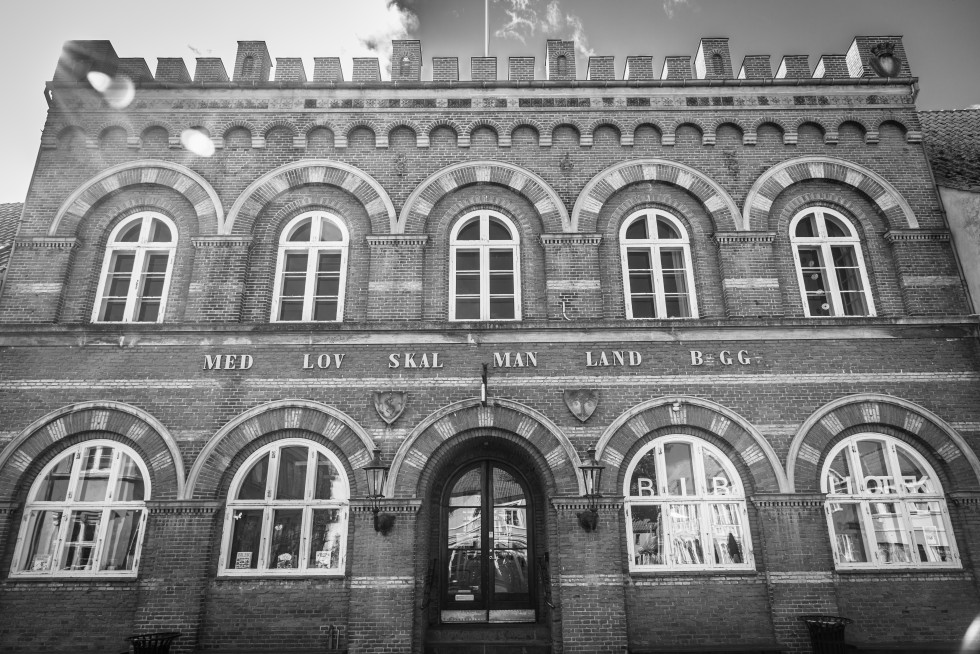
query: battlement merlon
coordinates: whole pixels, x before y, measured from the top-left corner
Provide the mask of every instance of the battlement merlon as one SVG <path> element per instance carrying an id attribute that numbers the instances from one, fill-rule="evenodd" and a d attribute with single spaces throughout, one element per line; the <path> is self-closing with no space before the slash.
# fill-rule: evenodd
<path id="1" fill-rule="evenodd" d="M 799 84 L 802 80 L 839 84 L 876 81 L 914 85 L 901 36 L 856 36 L 845 54 L 824 55 L 811 73 L 808 55 L 784 56 L 774 77 L 769 70 L 769 55 L 747 55 L 737 75 L 734 71 L 727 37 L 702 38 L 692 61 L 691 55 L 665 56 L 659 81 L 656 77 L 652 55 L 629 56 L 621 78 L 616 80 L 614 59 L 610 56 L 591 57 L 583 80 L 577 73 L 574 41 L 547 40 L 545 55 L 545 79 L 534 79 L 533 56 L 512 57 L 502 80 L 493 57 L 474 57 L 469 80 L 459 80 L 458 67 L 446 68 L 452 57 L 436 57 L 432 59 L 433 82 L 422 81 L 422 42 L 415 40 L 393 40 L 390 78 L 384 81 L 378 58 L 355 58 L 350 82 L 345 82 L 338 57 L 316 57 L 314 75 L 309 79 L 300 58 L 272 58 L 264 41 L 239 41 L 232 76 L 228 76 L 220 58 L 198 58 L 193 77 L 181 58 L 159 58 L 155 76 L 142 58 L 119 58 L 109 40 L 79 40 L 66 42 L 50 86 L 87 83 L 91 72 L 126 76 L 138 86 L 217 85 L 233 87 L 350 85 L 362 87 L 366 85 L 428 86 L 444 84 L 506 85 L 512 83 L 552 86 L 615 85 L 688 86 L 728 84 L 742 86 L 753 82 L 771 84 Z"/>

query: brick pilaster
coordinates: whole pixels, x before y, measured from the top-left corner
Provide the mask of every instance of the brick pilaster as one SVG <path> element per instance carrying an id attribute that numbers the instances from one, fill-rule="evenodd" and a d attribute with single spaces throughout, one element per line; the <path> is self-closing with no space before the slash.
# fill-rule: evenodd
<path id="1" fill-rule="evenodd" d="M 772 248 L 775 234 L 771 232 L 754 233 L 746 232 L 715 233 L 714 238 L 718 244 L 724 282 L 724 296 L 727 317 L 760 316 L 782 316 L 782 302 Z"/>
<path id="2" fill-rule="evenodd" d="M 951 251 L 949 233 L 944 230 L 891 230 L 883 236 L 890 243 L 899 276 L 899 282 L 906 310 L 909 315 L 961 315 L 969 313 L 961 280 Z"/>
<path id="3" fill-rule="evenodd" d="M 368 320 L 375 321 L 400 320 L 419 320 L 422 315 L 422 275 L 427 235 L 388 235 L 384 236 L 367 236 L 370 249 L 370 268 L 368 310 Z"/>
<path id="4" fill-rule="evenodd" d="M 44 322 L 56 322 L 59 316 L 67 273 L 75 252 L 76 238 L 65 238 L 36 237 L 38 238 L 15 241 L 0 302 L 0 321 L 33 323 Z"/>
<path id="5" fill-rule="evenodd" d="M 230 237 L 217 236 L 197 238 L 191 241 L 195 249 L 192 279 L 189 289 L 186 308 L 186 320 L 201 322 L 219 322 L 238 321 L 242 310 L 242 298 L 249 260 L 249 251 L 252 241 L 249 237 Z"/>
<path id="6" fill-rule="evenodd" d="M 601 317 L 602 301 L 600 284 L 594 272 L 599 269 L 599 246 L 602 236 L 598 234 L 545 234 L 540 237 L 545 250 L 546 266 L 546 286 L 549 318 L 558 320 Z"/>

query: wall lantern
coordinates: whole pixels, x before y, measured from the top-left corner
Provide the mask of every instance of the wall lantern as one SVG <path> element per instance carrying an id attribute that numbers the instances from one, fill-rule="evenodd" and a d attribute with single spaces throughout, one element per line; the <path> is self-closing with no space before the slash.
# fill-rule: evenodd
<path id="1" fill-rule="evenodd" d="M 588 457 L 584 463 L 579 466 L 583 477 L 585 489 L 584 497 L 589 501 L 588 509 L 577 514 L 580 526 L 587 532 L 591 532 L 597 530 L 598 522 L 597 498 L 601 496 L 599 492 L 602 472 L 605 468 L 596 461 L 596 449 L 594 447 L 588 449 Z"/>
<path id="2" fill-rule="evenodd" d="M 387 535 L 393 527 L 396 517 L 388 512 L 380 513 L 380 500 L 384 498 L 384 488 L 390 467 L 381 464 L 381 449 L 375 449 L 373 462 L 363 468 L 367 479 L 368 497 L 372 502 L 375 530 L 383 535 Z"/>

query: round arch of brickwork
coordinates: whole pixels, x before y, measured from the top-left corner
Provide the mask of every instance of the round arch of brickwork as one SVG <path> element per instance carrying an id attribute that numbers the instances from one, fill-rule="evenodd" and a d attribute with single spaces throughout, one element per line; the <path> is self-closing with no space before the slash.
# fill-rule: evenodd
<path id="1" fill-rule="evenodd" d="M 211 499 L 217 497 L 223 475 L 234 457 L 251 442 L 272 432 L 289 429 L 302 430 L 317 434 L 331 442 L 342 452 L 351 468 L 355 470 L 366 465 L 373 459 L 374 441 L 360 425 L 345 413 L 331 406 L 310 400 L 285 399 L 258 406 L 234 418 L 211 437 L 196 459 L 187 480 L 185 499 Z"/>
<path id="2" fill-rule="evenodd" d="M 733 231 L 747 229 L 739 223 L 739 211 L 733 199 L 719 184 L 706 175 L 691 167 L 663 159 L 638 159 L 617 164 L 600 172 L 585 185 L 575 204 L 571 215 L 572 231 L 594 232 L 598 217 L 604 203 L 617 191 L 631 184 L 647 181 L 660 181 L 681 187 L 696 196 L 710 215 L 717 231 Z"/>
<path id="3" fill-rule="evenodd" d="M 153 499 L 176 499 L 184 493 L 185 477 L 182 459 L 176 442 L 166 428 L 150 414 L 136 407 L 119 402 L 103 401 L 73 404 L 54 411 L 35 421 L 14 438 L 0 454 L 0 500 L 11 500 L 23 475 L 40 457 L 48 458 L 62 449 L 51 447 L 63 442 L 71 444 L 73 436 L 90 432 L 117 435 L 122 443 L 133 446 L 143 457 L 152 475 Z"/>
<path id="4" fill-rule="evenodd" d="M 783 190 L 796 183 L 811 179 L 829 179 L 838 181 L 853 187 L 868 196 L 884 214 L 893 229 L 915 229 L 919 227 L 918 221 L 909 204 L 892 185 L 878 174 L 862 166 L 842 159 L 819 156 L 810 156 L 785 161 L 772 167 L 757 179 L 747 195 L 742 215 L 743 229 L 767 230 L 768 215 L 773 202 Z"/>
<path id="5" fill-rule="evenodd" d="M 942 419 L 926 409 L 912 402 L 892 396 L 875 394 L 856 394 L 837 399 L 818 409 L 805 421 L 792 440 L 787 457 L 787 476 L 792 490 L 800 492 L 819 492 L 819 471 L 828 448 L 843 432 L 851 433 L 854 427 L 867 426 L 867 431 L 874 432 L 876 427 L 885 426 L 907 435 L 929 448 L 947 467 L 948 475 L 955 487 L 945 490 L 980 490 L 980 460 L 962 436 Z"/>
<path id="6" fill-rule="evenodd" d="M 362 203 L 369 216 L 373 234 L 384 234 L 394 230 L 396 223 L 396 215 L 393 203 L 384 189 L 373 177 L 353 166 L 339 162 L 322 159 L 306 159 L 287 164 L 268 172 L 253 182 L 242 192 L 229 211 L 222 233 L 231 234 L 236 230 L 236 223 L 241 223 L 237 231 L 241 233 L 250 229 L 255 219 L 265 206 L 284 191 L 309 184 L 325 184 L 339 187 L 350 193 Z"/>
<path id="7" fill-rule="evenodd" d="M 509 433 L 533 446 L 544 458 L 554 478 L 556 493 L 584 494 L 584 485 L 579 472 L 580 459 L 568 437 L 556 425 L 540 412 L 514 401 L 495 398 L 485 407 L 479 399 L 473 398 L 446 406 L 431 414 L 412 431 L 396 452 L 390 471 L 386 491 L 386 497 L 412 497 L 417 493 L 422 474 L 434 452 L 445 442 L 458 434 L 478 429 L 492 429 L 502 433 Z"/>
<path id="8" fill-rule="evenodd" d="M 602 434 L 596 446 L 596 459 L 608 466 L 603 476 L 605 491 L 614 494 L 619 494 L 620 477 L 629 461 L 625 458 L 637 442 L 652 432 L 672 428 L 693 428 L 710 434 L 729 446 L 740 457 L 752 480 L 752 487 L 758 492 L 788 492 L 790 487 L 781 464 L 771 445 L 748 421 L 734 411 L 712 401 L 690 396 L 673 396 L 652 399 L 637 405 L 620 415 Z M 679 412 L 672 409 L 675 402 L 679 403 Z"/>
<path id="9" fill-rule="evenodd" d="M 424 225 L 432 209 L 442 197 L 459 188 L 478 183 L 495 184 L 509 188 L 526 198 L 540 215 L 544 228 L 550 232 L 574 232 L 566 208 L 556 192 L 539 176 L 528 170 L 512 164 L 495 161 L 473 161 L 455 164 L 437 171 L 418 186 L 407 199 L 392 233 L 420 233 L 424 231 Z"/>
<path id="10" fill-rule="evenodd" d="M 185 166 L 169 162 L 154 160 L 143 160 L 118 165 L 103 171 L 80 186 L 61 204 L 48 231 L 48 236 L 58 236 L 59 228 L 64 232 L 69 229 L 73 230 L 95 204 L 108 195 L 124 187 L 144 184 L 165 186 L 173 189 L 184 196 L 193 206 L 199 222 L 199 234 L 204 235 L 213 235 L 220 232 L 224 219 L 223 207 L 215 190 L 204 178 Z M 62 233 L 63 237 L 74 234 Z"/>

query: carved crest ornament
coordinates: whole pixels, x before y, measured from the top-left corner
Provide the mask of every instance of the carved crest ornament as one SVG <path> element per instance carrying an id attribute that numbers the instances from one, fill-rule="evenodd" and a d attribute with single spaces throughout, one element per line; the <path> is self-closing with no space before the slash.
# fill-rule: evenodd
<path id="1" fill-rule="evenodd" d="M 564 391 L 563 396 L 565 403 L 569 410 L 579 421 L 584 422 L 588 421 L 596 409 L 598 404 L 598 391 L 593 389 L 574 389 Z"/>
<path id="2" fill-rule="evenodd" d="M 374 406 L 380 417 L 389 425 L 393 424 L 402 414 L 407 404 L 407 392 L 403 391 L 383 391 L 373 393 L 373 398 Z"/>

